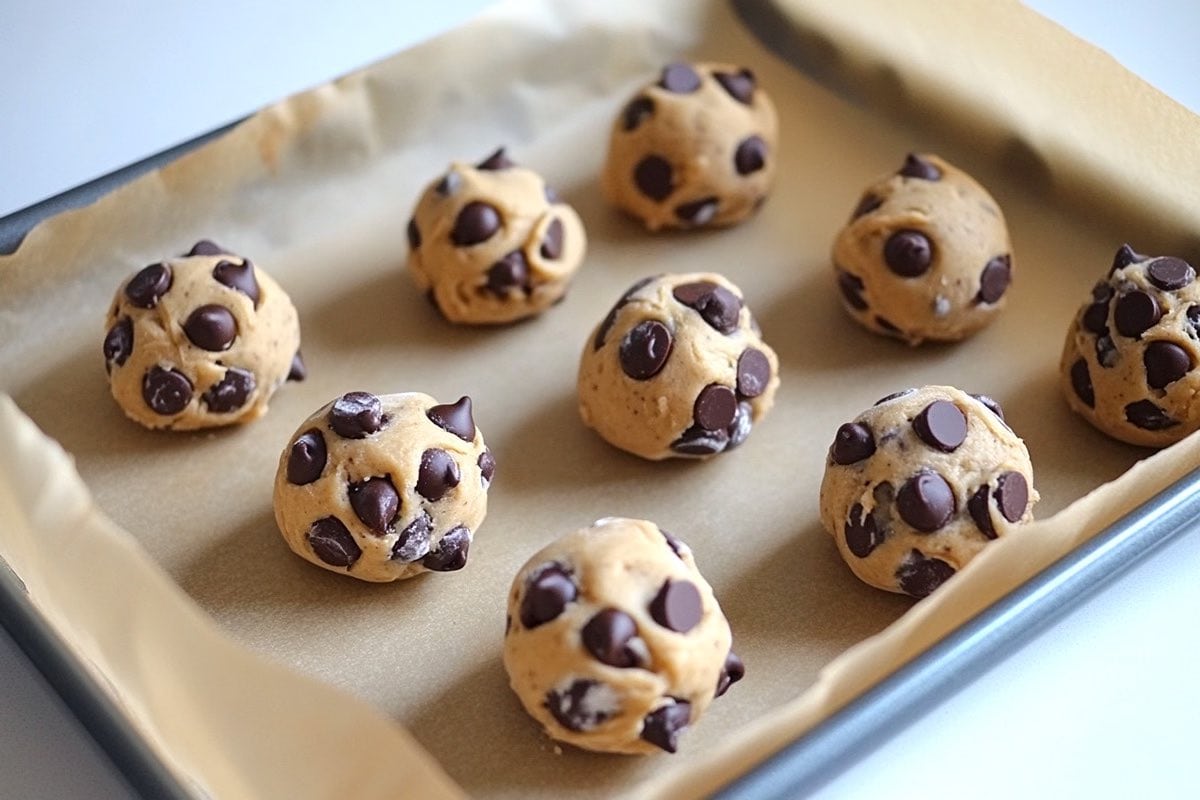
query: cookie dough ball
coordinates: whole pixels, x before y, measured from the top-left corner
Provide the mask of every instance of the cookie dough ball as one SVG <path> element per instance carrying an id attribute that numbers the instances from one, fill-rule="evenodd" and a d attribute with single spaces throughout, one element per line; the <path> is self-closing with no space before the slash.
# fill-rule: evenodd
<path id="1" fill-rule="evenodd" d="M 585 255 L 586 239 L 582 222 L 572 207 L 562 202 L 537 173 L 514 164 L 501 148 L 476 166 L 455 161 L 444 175 L 425 189 L 408 224 L 408 268 L 414 280 L 448 321 L 470 324 L 506 323 L 539 314 L 563 298 Z"/>
<path id="2" fill-rule="evenodd" d="M 281 455 L 274 486 L 274 515 L 286 542 L 295 553 L 319 567 L 368 581 L 383 582 L 408 578 L 427 571 L 444 572 L 460 570 L 466 563 L 472 537 L 486 515 L 487 492 L 496 464 L 473 420 L 470 397 L 463 397 L 453 404 L 439 404 L 426 394 L 408 393 L 377 396 L 364 392 L 350 392 L 317 411 L 300 426 Z"/>
<path id="3" fill-rule="evenodd" d="M 609 518 L 563 537 L 534 555 L 518 572 L 509 595 L 503 659 L 512 686 L 528 713 L 540 723 L 551 737 L 589 750 L 632 754 L 676 751 L 680 733 L 700 719 L 711 701 L 744 675 L 743 663 L 731 650 L 731 631 L 710 587 L 697 569 L 690 548 L 649 521 Z"/>
<path id="4" fill-rule="evenodd" d="M 706 63 L 674 63 L 665 67 L 657 82 L 642 89 L 625 106 L 613 124 L 607 160 L 602 173 L 602 188 L 609 202 L 643 222 L 649 230 L 733 225 L 747 218 L 766 200 L 776 168 L 777 119 L 773 104 L 750 70 L 726 64 Z"/>
<path id="5" fill-rule="evenodd" d="M 672 457 L 709 457 L 741 445 L 771 407 L 778 382 L 778 360 L 773 350 L 765 344 L 738 288 L 716 273 L 662 275 L 641 280 L 624 293 L 586 342 L 578 376 L 579 409 L 583 422 L 616 447 L 654 461 Z"/>
<path id="6" fill-rule="evenodd" d="M 867 188 L 849 222 L 837 235 L 833 250 L 833 262 L 843 304 L 852 317 L 868 329 L 916 345 L 925 340 L 948 341 L 962 340 L 987 325 L 1003 308 L 1014 265 L 1004 216 L 991 195 L 971 177 L 936 155 L 909 155 L 901 169 Z"/>
<path id="7" fill-rule="evenodd" d="M 281 286 L 248 259 L 228 253 L 213 242 L 201 240 L 184 256 L 146 266 L 126 281 L 117 292 L 107 316 L 103 351 L 112 395 L 128 417 L 148 428 L 184 430 L 221 426 L 254 420 L 266 413 L 271 396 L 285 380 L 302 380 L 306 372 L 299 353 L 300 335 L 297 312 Z"/>
<path id="8" fill-rule="evenodd" d="M 1174 443 L 1200 428 L 1200 374 L 1195 368 L 1200 362 L 1200 287 L 1194 268 L 1180 258 L 1143 256 L 1124 245 L 1118 250 L 1108 277 L 1094 285 L 1092 295 L 1075 316 L 1068 331 L 1060 368 L 1063 390 L 1070 408 L 1109 436 L 1138 446 L 1161 447 Z"/>
<path id="9" fill-rule="evenodd" d="M 1038 493 L 1033 489 L 1032 469 L 1026 446 L 1005 423 L 998 403 L 984 396 L 967 394 L 949 386 L 931 386 L 893 394 L 839 428 L 829 451 L 820 496 L 821 519 L 848 565 L 861 580 L 875 587 L 920 598 L 928 595 L 972 559 L 990 541 L 1009 534 L 1019 525 L 1030 521 Z"/>

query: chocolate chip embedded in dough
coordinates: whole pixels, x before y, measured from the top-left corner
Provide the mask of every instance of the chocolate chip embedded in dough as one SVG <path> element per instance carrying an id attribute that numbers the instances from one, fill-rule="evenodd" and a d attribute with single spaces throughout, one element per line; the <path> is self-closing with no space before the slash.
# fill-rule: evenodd
<path id="1" fill-rule="evenodd" d="M 500 147 L 481 162 L 476 165 L 477 169 L 485 171 L 497 171 L 513 167 L 516 164 L 507 156 L 505 147 Z"/>
<path id="2" fill-rule="evenodd" d="M 400 510 L 400 496 L 390 480 L 387 476 L 376 476 L 357 484 L 351 484 L 348 490 L 349 502 L 359 520 L 377 535 L 384 536 L 392 530 L 396 517 Z"/>
<path id="3" fill-rule="evenodd" d="M 490 450 L 486 449 L 480 455 L 478 459 L 477 464 L 480 470 L 482 483 L 485 489 L 489 487 L 494 475 L 496 465 L 495 460 Z"/>
<path id="4" fill-rule="evenodd" d="M 159 366 L 154 366 L 147 371 L 143 379 L 142 393 L 144 402 L 155 413 L 165 416 L 172 416 L 183 411 L 192 399 L 193 387 L 190 380 L 181 372 L 173 368 L 165 369 Z"/>
<path id="5" fill-rule="evenodd" d="M 462 569 L 467 562 L 470 543 L 470 533 L 465 526 L 459 525 L 447 532 L 438 543 L 437 549 L 430 552 L 422 558 L 422 565 L 431 571 L 442 572 L 456 571 Z"/>
<path id="6" fill-rule="evenodd" d="M 771 368 L 769 360 L 763 352 L 755 348 L 748 347 L 739 356 L 736 367 L 736 386 L 738 397 L 749 399 L 760 396 L 766 389 L 769 384 L 771 375 Z"/>
<path id="7" fill-rule="evenodd" d="M 1157 287 L 1163 290 L 1172 291 L 1183 288 L 1195 280 L 1196 274 L 1190 264 L 1182 259 L 1171 257 L 1160 257 L 1150 262 L 1146 269 L 1147 278 Z"/>
<path id="8" fill-rule="evenodd" d="M 990 504 L 991 488 L 989 484 L 984 484 L 977 489 L 968 500 L 967 506 L 968 512 L 978 528 L 988 540 L 996 539 L 997 535 L 990 515 Z"/>
<path id="9" fill-rule="evenodd" d="M 1024 515 L 1029 501 L 1029 488 L 1025 477 L 1020 473 L 1013 471 L 1009 471 L 1002 474 L 997 481 L 997 487 L 994 493 L 999 509 L 1006 520 L 1013 523 L 1018 522 Z"/>
<path id="10" fill-rule="evenodd" d="M 306 380 L 307 375 L 307 369 L 300 350 L 296 350 L 286 380 L 298 382 Z"/>
<path id="11" fill-rule="evenodd" d="M 321 561 L 332 566 L 350 568 L 361 556 L 361 549 L 346 526 L 336 517 L 330 516 L 318 520 L 312 524 L 307 535 L 307 540 L 314 553 Z"/>
<path id="12" fill-rule="evenodd" d="M 1155 431 L 1168 429 L 1181 423 L 1169 416 L 1166 411 L 1149 400 L 1142 400 L 1126 405 L 1125 410 L 1126 420 L 1133 425 L 1144 430 Z"/>
<path id="13" fill-rule="evenodd" d="M 416 490 L 421 496 L 432 502 L 438 501 L 459 484 L 461 478 L 458 465 L 451 455 L 443 449 L 429 448 L 424 451 L 421 456 Z"/>
<path id="14" fill-rule="evenodd" d="M 874 515 L 866 513 L 861 503 L 855 503 L 850 510 L 845 524 L 843 528 L 843 535 L 848 549 L 858 558 L 866 558 L 877 547 L 881 544 L 885 538 L 876 521 Z"/>
<path id="15" fill-rule="evenodd" d="M 651 276 L 638 280 L 621 296 L 608 313 L 597 329 L 593 342 L 593 350 L 599 350 L 603 345 L 609 331 L 615 322 L 617 314 L 630 300 L 635 293 L 657 277 Z"/>
<path id="16" fill-rule="evenodd" d="M 131 319 L 127 316 L 123 316 L 110 328 L 105 337 L 102 348 L 107 368 L 111 371 L 112 365 L 123 366 L 132 352 L 134 341 L 134 332 Z"/>
<path id="17" fill-rule="evenodd" d="M 1127 337 L 1136 338 L 1158 322 L 1162 314 L 1159 304 L 1153 296 L 1139 289 L 1120 296 L 1116 302 L 1113 318 L 1118 332 Z"/>
<path id="18" fill-rule="evenodd" d="M 1001 422 L 1005 422 L 1005 418 L 1003 410 L 999 403 L 989 396 L 981 394 L 970 394 L 970 396 L 982 404 L 992 413 L 999 418 Z"/>
<path id="19" fill-rule="evenodd" d="M 727 336 L 737 330 L 742 304 L 741 299 L 731 291 L 724 287 L 708 281 L 700 281 L 676 286 L 673 290 L 673 297 L 679 302 L 698 312 L 708 325 Z"/>
<path id="20" fill-rule="evenodd" d="M 896 496 L 896 504 L 900 517 L 913 528 L 922 533 L 932 533 L 944 526 L 956 510 L 956 500 L 952 489 L 946 480 L 939 474 L 931 470 L 924 469 L 906 481 L 901 487 Z"/>
<path id="21" fill-rule="evenodd" d="M 830 449 L 830 457 L 836 464 L 847 465 L 859 462 L 871 456 L 877 450 L 872 430 L 864 423 L 851 422 L 841 425 L 837 431 Z"/>
<path id="22" fill-rule="evenodd" d="M 219 261 L 214 267 L 212 273 L 214 280 L 229 288 L 240 292 L 250 298 L 254 306 L 258 306 L 260 298 L 260 288 L 256 278 L 254 264 L 248 259 L 243 259 L 240 263 L 224 260 Z"/>
<path id="23" fill-rule="evenodd" d="M 655 105 L 653 100 L 647 97 L 639 96 L 630 101 L 625 107 L 622 113 L 623 124 L 625 132 L 635 130 L 644 121 L 652 116 L 655 110 Z"/>
<path id="24" fill-rule="evenodd" d="M 712 73 L 714 78 L 731 97 L 745 105 L 751 105 L 756 84 L 756 78 L 751 70 L 744 68 L 735 73 L 721 72 Z"/>
<path id="25" fill-rule="evenodd" d="M 1188 331 L 1187 331 L 1192 338 L 1200 339 L 1200 305 L 1191 305 L 1185 313 L 1187 321 Z"/>
<path id="26" fill-rule="evenodd" d="M 1122 244 L 1115 254 L 1113 263 L 1110 272 L 1110 276 L 1118 270 L 1126 267 L 1131 264 L 1140 262 L 1145 260 L 1147 256 L 1137 253 L 1127 244 Z"/>
<path id="27" fill-rule="evenodd" d="M 933 260 L 933 244 L 923 232 L 909 229 L 903 229 L 893 233 L 887 240 L 884 246 L 884 260 L 889 269 L 896 274 L 908 278 L 917 277 L 929 270 Z"/>
<path id="28" fill-rule="evenodd" d="M 693 406 L 693 417 L 697 425 L 707 431 L 724 430 L 733 422 L 737 411 L 738 401 L 734 391 L 728 387 L 720 384 L 708 384 L 698 395 Z"/>
<path id="29" fill-rule="evenodd" d="M 913 428 L 919 438 L 931 447 L 946 453 L 953 452 L 964 442 L 967 434 L 967 417 L 954 403 L 943 400 L 937 400 L 926 406 L 912 421 Z"/>
<path id="30" fill-rule="evenodd" d="M 902 330 L 897 326 L 882 316 L 876 315 L 874 318 L 875 323 L 886 331 L 894 335 L 903 335 Z"/>
<path id="31" fill-rule="evenodd" d="M 173 274 L 171 268 L 165 263 L 156 263 L 145 267 L 133 276 L 127 284 L 124 291 L 126 297 L 130 303 L 141 308 L 154 308 L 162 296 L 171 288 L 173 281 Z"/>
<path id="32" fill-rule="evenodd" d="M 1083 358 L 1078 358 L 1072 365 L 1070 369 L 1070 379 L 1072 387 L 1077 397 L 1090 408 L 1095 408 L 1095 400 L 1094 391 L 1087 363 Z"/>
<path id="33" fill-rule="evenodd" d="M 476 428 L 472 414 L 472 403 L 469 396 L 463 396 L 453 404 L 442 404 L 432 406 L 426 413 L 431 422 L 467 442 L 473 442 L 476 434 Z"/>
<path id="34" fill-rule="evenodd" d="M 674 699 L 674 701 L 651 712 L 644 717 L 641 738 L 669 753 L 676 753 L 679 735 L 690 723 L 691 705 L 687 701 Z"/>
<path id="35" fill-rule="evenodd" d="M 955 574 L 955 569 L 948 563 L 940 559 L 927 557 L 915 548 L 900 566 L 895 573 L 902 591 L 911 596 L 919 599 L 927 596 Z"/>
<path id="36" fill-rule="evenodd" d="M 183 324 L 183 329 L 189 340 L 198 347 L 211 352 L 220 352 L 229 349 L 237 337 L 238 327 L 236 319 L 229 309 L 215 304 L 207 304 L 197 308 L 191 313 Z"/>
<path id="37" fill-rule="evenodd" d="M 646 380 L 657 374 L 664 368 L 673 346 L 673 338 L 669 330 L 662 322 L 655 320 L 644 320 L 629 331 L 621 342 L 618 355 L 622 369 L 627 376 L 636 380 Z"/>
<path id="38" fill-rule="evenodd" d="M 675 62 L 664 67 L 658 85 L 669 92 L 679 94 L 691 93 L 699 89 L 702 79 L 689 63 Z"/>
<path id="39" fill-rule="evenodd" d="M 871 193 L 866 193 L 860 199 L 852 213 L 851 217 L 851 221 L 877 210 L 884 203 L 883 199 Z"/>
<path id="40" fill-rule="evenodd" d="M 503 296 L 513 289 L 528 291 L 530 282 L 528 264 L 523 252 L 518 249 L 507 254 L 491 266 L 486 273 L 486 287 L 495 294 Z"/>
<path id="41" fill-rule="evenodd" d="M 411 563 L 423 558 L 429 553 L 431 538 L 433 530 L 432 520 L 427 512 L 423 511 L 402 530 L 392 548 L 390 559 L 400 561 L 404 563 Z"/>
<path id="42" fill-rule="evenodd" d="M 601 663 L 620 668 L 639 667 L 642 663 L 641 655 L 630 643 L 637 638 L 637 626 L 633 618 L 624 612 L 614 608 L 606 608 L 597 613 L 586 623 L 581 632 L 582 642 L 589 653 Z"/>
<path id="43" fill-rule="evenodd" d="M 874 403 L 874 406 L 878 406 L 887 402 L 909 395 L 917 390 L 914 388 L 908 388 L 889 394 L 881 398 Z"/>
<path id="44" fill-rule="evenodd" d="M 715 196 L 710 196 L 679 205 L 675 210 L 676 217 L 681 221 L 693 226 L 699 227 L 707 224 L 714 218 L 718 208 L 719 202 Z"/>
<path id="45" fill-rule="evenodd" d="M 201 239 L 195 243 L 191 249 L 185 255 L 185 257 L 200 256 L 212 256 L 226 254 L 230 254 L 230 252 L 211 240 Z"/>
<path id="46" fill-rule="evenodd" d="M 422 242 L 422 238 L 414 217 L 409 219 L 406 228 L 406 234 L 408 245 L 411 250 L 418 250 Z"/>
<path id="47" fill-rule="evenodd" d="M 635 185 L 642 194 L 656 202 L 660 202 L 670 195 L 674 187 L 674 172 L 670 162 L 660 156 L 651 154 L 641 159 L 634 168 L 633 177 Z"/>
<path id="48" fill-rule="evenodd" d="M 730 436 L 727 430 L 708 431 L 697 425 L 693 425 L 671 444 L 671 450 L 681 455 L 702 457 L 714 455 L 722 452 L 729 448 L 730 442 Z"/>
<path id="49" fill-rule="evenodd" d="M 439 181 L 435 188 L 436 193 L 444 197 L 448 197 L 456 193 L 462 185 L 462 176 L 455 170 L 451 168 Z"/>
<path id="50" fill-rule="evenodd" d="M 577 598 L 578 590 L 570 575 L 562 565 L 552 562 L 534 573 L 528 583 L 520 606 L 519 619 L 525 628 L 532 629 L 555 619 L 562 614 L 568 604 Z"/>
<path id="51" fill-rule="evenodd" d="M 460 246 L 471 246 L 479 244 L 491 238 L 501 228 L 501 217 L 499 212 L 493 205 L 480 201 L 472 201 L 462 208 L 457 215 L 451 234 L 451 239 L 454 244 Z"/>
<path id="52" fill-rule="evenodd" d="M 651 617 L 660 625 L 670 630 L 680 633 L 687 633 L 701 621 L 703 614 L 702 600 L 699 591 L 694 584 L 686 580 L 666 580 L 649 606 Z"/>
<path id="53" fill-rule="evenodd" d="M 868 302 L 861 296 L 865 286 L 863 281 L 860 277 L 839 269 L 837 273 L 837 281 L 839 289 L 846 302 L 856 310 L 863 311 L 868 308 Z"/>
<path id="54" fill-rule="evenodd" d="M 993 304 L 999 301 L 1004 294 L 1011 282 L 1011 258 L 1007 253 L 993 258 L 985 265 L 980 278 L 980 287 L 976 297 L 977 301 L 986 304 Z"/>
<path id="55" fill-rule="evenodd" d="M 667 544 L 674 554 L 682 560 L 684 552 L 689 549 L 687 545 L 683 543 L 680 539 L 671 533 L 660 528 L 659 530 Z"/>
<path id="56" fill-rule="evenodd" d="M 239 367 L 227 367 L 223 378 L 201 395 L 201 402 L 213 413 L 229 413 L 241 409 L 258 386 L 253 372 Z"/>
<path id="57" fill-rule="evenodd" d="M 385 422 L 380 399 L 376 396 L 367 392 L 355 391 L 346 394 L 336 400 L 328 413 L 328 420 L 332 429 L 342 437 L 352 439 L 361 439 L 380 430 Z"/>
<path id="58" fill-rule="evenodd" d="M 615 715 L 619 710 L 614 692 L 603 684 L 593 679 L 576 679 L 564 691 L 552 690 L 546 694 L 545 706 L 558 723 L 568 730 L 578 732 L 594 729 Z"/>
<path id="59" fill-rule="evenodd" d="M 1160 340 L 1151 342 L 1147 345 L 1143 354 L 1147 383 L 1151 388 L 1162 389 L 1185 376 L 1193 367 L 1192 361 L 1187 351 L 1175 343 Z"/>
<path id="60" fill-rule="evenodd" d="M 1101 367 L 1106 368 L 1111 368 L 1115 366 L 1117 361 L 1118 355 L 1116 348 L 1111 336 L 1104 335 L 1097 338 L 1095 345 L 1096 358 Z"/>
<path id="61" fill-rule="evenodd" d="M 289 451 L 286 473 L 288 482 L 294 485 L 306 485 L 315 481 L 320 477 L 327 463 L 327 449 L 324 437 L 320 430 L 314 428 L 304 432 L 293 443 Z"/>
<path id="62" fill-rule="evenodd" d="M 742 140 L 735 149 L 734 164 L 736 172 L 740 175 L 749 175 L 762 169 L 766 165 L 767 145 L 760 135 L 752 135 Z"/>
<path id="63" fill-rule="evenodd" d="M 745 673 L 745 668 L 741 659 L 731 650 L 727 655 L 715 690 L 714 697 L 720 697 L 727 691 L 732 684 L 741 680 Z"/>
<path id="64" fill-rule="evenodd" d="M 931 181 L 938 181 L 942 176 L 941 170 L 936 167 L 933 163 L 917 154 L 909 153 L 906 158 L 904 163 L 898 172 L 899 176 Z"/>
<path id="65" fill-rule="evenodd" d="M 1094 302 L 1085 309 L 1081 318 L 1082 325 L 1085 330 L 1100 337 L 1109 333 L 1108 323 L 1109 299 L 1098 302 Z"/>
<path id="66" fill-rule="evenodd" d="M 561 257 L 563 249 L 564 231 L 564 227 L 560 219 L 556 218 L 548 225 L 540 250 L 541 257 L 553 260 L 557 260 Z"/>

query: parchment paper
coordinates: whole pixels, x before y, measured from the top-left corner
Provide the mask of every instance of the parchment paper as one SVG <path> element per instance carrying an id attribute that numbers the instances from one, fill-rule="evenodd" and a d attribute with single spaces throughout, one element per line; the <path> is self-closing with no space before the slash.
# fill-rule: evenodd
<path id="1" fill-rule="evenodd" d="M 729 8 L 716 2 L 504 4 L 474 24 L 339 81 L 270 107 L 222 139 L 84 209 L 39 225 L 18 252 L 0 260 L 0 386 L 39 427 L 64 445 L 94 497 L 93 506 L 75 485 L 65 458 L 43 444 L 11 406 L 0 406 L 3 433 L 22 446 L 0 451 L 0 554 L 24 581 L 48 620 L 96 671 L 171 765 L 211 797 L 439 796 L 452 790 L 399 725 L 469 794 L 494 797 L 689 796 L 711 790 L 1198 463 L 1195 437 L 1129 470 L 1149 452 L 1109 441 L 1068 412 L 1056 389 L 1055 369 L 1065 325 L 1122 240 L 1138 243 L 1141 225 L 1095 198 L 1093 207 L 1070 206 L 1035 188 L 1010 162 L 955 136 L 956 126 L 907 128 L 855 105 L 778 62 L 737 24 Z M 639 759 L 560 750 L 522 713 L 499 662 L 506 587 L 521 563 L 548 540 L 603 515 L 652 518 L 688 541 L 724 606 L 749 673 L 688 733 L 678 755 Z M 477 421 L 499 461 L 487 518 L 463 572 L 369 586 L 309 566 L 287 551 L 272 523 L 271 484 L 278 455 L 297 423 L 328 399 L 351 389 L 474 397 Z M 827 445 L 837 426 L 885 394 L 910 385 L 949 383 L 999 399 L 1013 428 L 1028 441 L 1044 521 L 993 547 L 933 598 L 920 604 L 864 586 L 850 575 L 817 520 L 817 493 Z M 577 420 L 573 384 L 581 347 L 593 325 L 634 279 L 665 270 L 718 270 L 739 284 L 783 366 L 778 405 L 742 449 L 707 463 L 647 463 L 609 448 Z M 107 393 L 100 350 L 104 310 L 120 280 L 141 266 L 209 237 L 254 259 L 289 291 L 301 314 L 307 382 L 283 387 L 264 420 L 236 429 L 196 434 L 150 433 L 125 420 Z M 988 330 L 959 345 L 915 349 L 873 336 L 850 321 L 838 305 L 827 254 L 864 185 L 898 166 L 907 150 L 936 150 L 975 175 L 993 191 L 1008 216 L 1017 271 L 1008 309 Z M 746 63 L 781 110 L 780 176 L 774 196 L 752 222 L 731 230 L 652 237 L 602 204 L 596 182 L 610 120 L 633 89 L 678 54 Z M 511 156 L 541 171 L 582 214 L 590 239 L 589 259 L 565 302 L 537 320 L 480 331 L 450 326 L 438 317 L 403 274 L 404 225 L 419 190 L 454 158 L 476 159 L 507 143 Z M 1162 97 L 1126 82 L 1115 62 L 1100 60 L 1087 80 L 1131 94 L 1148 123 L 1138 144 L 1160 151 L 1199 131 Z M 990 41 L 1015 30 L 1044 33 L 1048 23 L 1015 4 L 999 3 L 1007 28 L 925 28 L 919 34 Z M 1148 202 L 1173 180 L 1158 162 L 1145 165 L 1138 190 Z M 987 52 L 1003 73 L 1008 59 L 1037 58 L 1017 38 Z M 1007 87 L 1004 102 L 1044 102 L 1036 86 Z M 881 7 L 860 23 L 885 29 L 905 12 Z M 1106 119 L 1077 119 L 1072 135 L 1083 143 Z M 1048 34 L 1056 47 L 1087 54 L 1091 49 L 1060 32 Z M 1096 228 L 1089 213 L 1103 207 L 1117 227 Z"/>

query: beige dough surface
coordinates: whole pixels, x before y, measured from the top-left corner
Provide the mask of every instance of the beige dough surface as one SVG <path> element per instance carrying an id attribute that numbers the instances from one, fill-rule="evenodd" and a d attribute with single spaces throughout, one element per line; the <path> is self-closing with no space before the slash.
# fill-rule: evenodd
<path id="1" fill-rule="evenodd" d="M 478 165 L 455 162 L 423 191 L 408 226 L 408 269 L 414 281 L 449 321 L 470 324 L 505 323 L 540 314 L 564 296 L 586 253 L 586 237 L 581 219 L 571 206 L 563 203 L 536 172 L 513 164 L 501 148 Z"/>
<path id="2" fill-rule="evenodd" d="M 1037 500 L 1030 459 L 1024 443 L 1004 422 L 995 403 L 947 386 L 927 386 L 884 399 L 839 429 L 828 456 L 820 493 L 820 518 L 846 563 L 861 580 L 879 588 L 922 598 L 967 564 L 992 539 L 1011 534 L 1019 526 L 1032 520 L 1032 508 Z"/>
<path id="3" fill-rule="evenodd" d="M 1111 437 L 1136 445 L 1163 447 L 1180 440 L 1200 428 L 1200 373 L 1195 368 L 1200 362 L 1200 287 L 1194 268 L 1179 258 L 1142 256 L 1123 246 L 1118 252 L 1108 277 L 1098 282 L 1069 325 L 1060 366 L 1061 386 L 1070 408 Z"/>
<path id="4" fill-rule="evenodd" d="M 934 154 L 910 155 L 898 172 L 882 177 L 866 189 L 848 224 L 838 232 L 833 248 L 833 265 L 844 308 L 861 324 L 873 331 L 917 345 L 926 340 L 953 341 L 964 339 L 985 326 L 1003 309 L 1014 266 L 1004 215 L 990 194 L 970 176 Z M 911 235 L 924 236 L 924 257 L 913 254 Z"/>
<path id="5" fill-rule="evenodd" d="M 253 421 L 266 413 L 271 396 L 286 379 L 303 379 L 303 366 L 299 359 L 300 331 L 297 313 L 286 292 L 264 271 L 240 256 L 225 253 L 208 241 L 196 246 L 207 254 L 180 256 L 143 269 L 121 284 L 107 313 L 103 349 L 112 396 L 128 417 L 150 429 L 190 430 Z M 220 335 L 207 341 L 209 347 L 224 345 L 223 349 L 207 349 L 192 341 L 193 315 L 208 305 L 226 322 L 233 321 L 232 340 Z M 257 288 L 258 304 L 245 292 L 216 279 L 218 273 Z M 160 277 L 158 281 L 145 281 L 149 269 Z"/>
<path id="6" fill-rule="evenodd" d="M 766 91 L 758 84 L 752 72 L 739 66 L 718 63 L 674 64 L 666 66 L 656 82 L 641 89 L 622 109 L 613 123 L 606 162 L 600 179 L 607 200 L 644 223 L 649 230 L 731 225 L 750 217 L 765 200 L 774 179 L 778 133 L 776 111 Z"/>
<path id="7" fill-rule="evenodd" d="M 583 421 L 614 446 L 653 461 L 673 457 L 708 457 L 739 446 L 771 408 L 779 380 L 779 365 L 775 352 L 763 342 L 760 332 L 737 287 L 718 273 L 663 274 L 640 281 L 624 293 L 605 319 L 593 330 L 584 347 L 578 375 L 579 410 Z M 643 368 L 634 375 L 630 366 Z M 647 338 L 648 329 L 657 332 Z"/>
<path id="8" fill-rule="evenodd" d="M 631 754 L 675 751 L 677 735 L 698 721 L 711 701 L 742 676 L 741 660 L 731 653 L 730 626 L 687 546 L 649 521 L 608 517 L 560 538 L 534 555 L 517 573 L 509 595 L 507 626 L 503 657 L 511 685 L 529 714 L 554 738 L 589 750 Z M 660 598 L 665 594 L 690 595 L 692 604 L 664 603 L 670 610 L 664 618 Z M 663 618 L 686 630 L 680 631 L 663 624 Z"/>
<path id="9" fill-rule="evenodd" d="M 469 397 L 445 406 L 425 394 L 407 393 L 375 396 L 367 393 L 351 393 L 320 408 L 299 426 L 282 451 L 274 485 L 274 513 L 284 540 L 295 553 L 317 566 L 367 581 L 384 582 L 408 578 L 427 571 L 453 571 L 464 567 L 472 538 L 486 515 L 487 491 L 495 467 L 482 435 L 471 418 Z M 442 427 L 430 417 L 440 410 L 459 423 L 455 432 Z M 347 425 L 358 438 L 344 435 L 334 427 Z M 349 396 L 348 415 L 336 413 Z"/>

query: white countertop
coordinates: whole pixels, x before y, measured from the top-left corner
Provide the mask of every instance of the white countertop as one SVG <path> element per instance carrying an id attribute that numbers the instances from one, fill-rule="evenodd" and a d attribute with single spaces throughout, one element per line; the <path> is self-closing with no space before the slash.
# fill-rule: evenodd
<path id="1" fill-rule="evenodd" d="M 212 0 L 196 3 L 41 0 L 0 8 L 0 96 L 7 113 L 0 135 L 0 216 L 209 130 L 289 94 L 366 64 L 463 21 L 488 3 L 477 0 L 445 0 L 419 4 L 364 0 L 341 4 L 294 0 L 285 5 L 264 0 Z M 1191 763 L 1196 712 L 1200 709 L 1200 683 L 1194 675 L 1200 652 L 1194 612 L 1200 609 L 1200 530 L 1170 545 L 842 774 L 821 792 L 821 797 L 1200 797 L 1200 782 Z M 17 800 L 126 798 L 131 792 L 65 707 L 0 628 L 0 799 Z M 1200 4 L 1193 0 L 1031 0 L 1031 5 L 1108 50 L 1131 69 L 1193 110 L 1200 111 Z"/>

